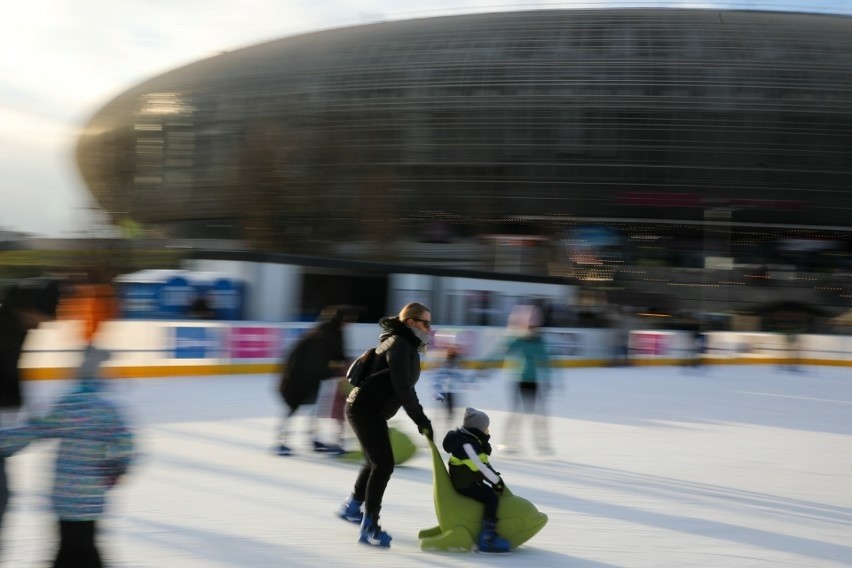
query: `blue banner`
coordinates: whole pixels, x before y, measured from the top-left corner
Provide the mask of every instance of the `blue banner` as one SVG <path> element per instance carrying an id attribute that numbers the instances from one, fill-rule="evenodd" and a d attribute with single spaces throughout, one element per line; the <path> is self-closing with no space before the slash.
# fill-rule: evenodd
<path id="1" fill-rule="evenodd" d="M 175 327 L 173 332 L 174 344 L 174 357 L 177 359 L 200 359 L 217 356 L 218 346 L 215 335 L 212 329 L 204 327 Z"/>

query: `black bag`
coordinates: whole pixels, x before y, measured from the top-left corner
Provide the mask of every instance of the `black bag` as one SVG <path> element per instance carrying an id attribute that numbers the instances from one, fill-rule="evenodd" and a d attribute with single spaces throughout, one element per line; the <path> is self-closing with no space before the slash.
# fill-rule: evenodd
<path id="1" fill-rule="evenodd" d="M 377 361 L 379 357 L 376 352 L 375 348 L 370 348 L 365 351 L 357 358 L 352 363 L 347 371 L 346 376 L 350 384 L 356 387 L 362 386 L 366 380 L 374 371 L 377 365 Z"/>

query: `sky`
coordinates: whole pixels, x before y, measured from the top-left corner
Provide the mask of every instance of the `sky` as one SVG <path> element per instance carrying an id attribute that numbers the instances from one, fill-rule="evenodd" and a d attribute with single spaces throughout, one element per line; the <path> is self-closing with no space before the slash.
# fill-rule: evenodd
<path id="1" fill-rule="evenodd" d="M 852 4 L 846 0 L 671 1 L 613 0 L 585 0 L 554 2 L 530 0 L 433 0 L 427 9 L 417 0 L 122 0 L 29 0 L 5 5 L 0 20 L 0 176 L 0 230 L 23 231 L 43 236 L 79 236 L 103 231 L 104 218 L 85 189 L 74 162 L 74 150 L 78 133 L 89 117 L 116 96 L 144 80 L 170 70 L 223 52 L 299 33 L 373 22 L 460 13 L 552 8 L 634 6 L 663 6 L 698 8 L 753 8 L 852 14 Z"/>
<path id="2" fill-rule="evenodd" d="M 383 501 L 381 524 L 393 537 L 391 550 L 373 550 L 356 543 L 358 527 L 335 518 L 333 513 L 350 492 L 358 464 L 309 452 L 304 414 L 296 414 L 289 441 L 298 453 L 282 458 L 271 452 L 282 406 L 277 398 L 275 375 L 259 375 L 121 380 L 110 383 L 111 394 L 125 409 L 136 436 L 138 460 L 109 496 L 107 514 L 99 520 L 100 547 L 112 568 L 314 568 L 318 567 L 521 568 L 848 568 L 852 563 L 852 492 L 848 491 L 852 464 L 851 386 L 848 367 L 806 367 L 794 374 L 768 365 L 710 367 L 700 372 L 671 367 L 579 368 L 560 371 L 550 395 L 549 430 L 556 455 L 537 455 L 530 422 L 520 423 L 521 454 L 509 456 L 500 446 L 506 442 L 512 382 L 496 373 L 459 393 L 460 405 L 475 406 L 491 417 L 492 460 L 512 492 L 528 500 L 549 518 L 540 533 L 506 557 L 420 551 L 417 531 L 437 525 L 432 495 L 432 461 L 422 438 L 402 411 L 390 422 L 421 446 L 413 458 L 395 469 Z M 41 442 L 6 460 L 13 497 L 5 518 L 1 567 L 36 568 L 48 565 L 55 548 L 55 522 L 48 503 L 55 445 Z M 54 397 L 71 387 L 61 381 L 35 381 L 25 384 L 29 403 L 43 411 Z M 429 372 L 416 385 L 420 398 L 437 431 L 446 433 L 443 412 L 431 395 Z M 329 442 L 332 424 L 326 419 L 323 432 Z"/>

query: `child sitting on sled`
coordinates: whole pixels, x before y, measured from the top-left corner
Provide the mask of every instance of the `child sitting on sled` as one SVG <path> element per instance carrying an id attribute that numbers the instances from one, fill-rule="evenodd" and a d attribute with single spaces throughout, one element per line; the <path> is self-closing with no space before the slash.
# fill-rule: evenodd
<path id="1" fill-rule="evenodd" d="M 488 457 L 491 453 L 489 429 L 490 422 L 489 417 L 484 413 L 468 406 L 465 410 L 462 426 L 447 433 L 443 442 L 443 447 L 450 455 L 448 468 L 453 487 L 461 494 L 483 503 L 484 509 L 481 531 L 477 540 L 477 547 L 482 552 L 510 552 L 510 543 L 496 532 L 498 501 L 504 487 L 501 475 L 490 466 Z"/>

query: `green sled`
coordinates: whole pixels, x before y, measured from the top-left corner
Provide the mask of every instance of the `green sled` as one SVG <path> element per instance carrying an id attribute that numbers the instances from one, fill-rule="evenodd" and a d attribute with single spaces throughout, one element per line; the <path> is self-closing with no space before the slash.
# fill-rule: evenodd
<path id="1" fill-rule="evenodd" d="M 417 451 L 418 447 L 408 435 L 393 427 L 389 427 L 389 431 L 394 459 L 395 465 L 399 465 L 407 461 L 413 457 Z M 349 461 L 358 463 L 363 462 L 364 458 L 362 450 L 360 449 L 347 452 L 339 458 L 345 461 Z"/>
<path id="2" fill-rule="evenodd" d="M 419 531 L 420 548 L 425 551 L 468 551 L 472 549 L 481 530 L 483 507 L 481 503 L 457 493 L 452 484 L 440 453 L 434 442 L 429 440 L 433 461 L 434 503 L 439 526 Z M 513 494 L 506 488 L 500 498 L 498 512 L 497 532 L 504 538 L 508 540 L 512 549 L 521 545 L 538 533 L 547 524 L 548 516 L 541 512 L 529 501 Z"/>

